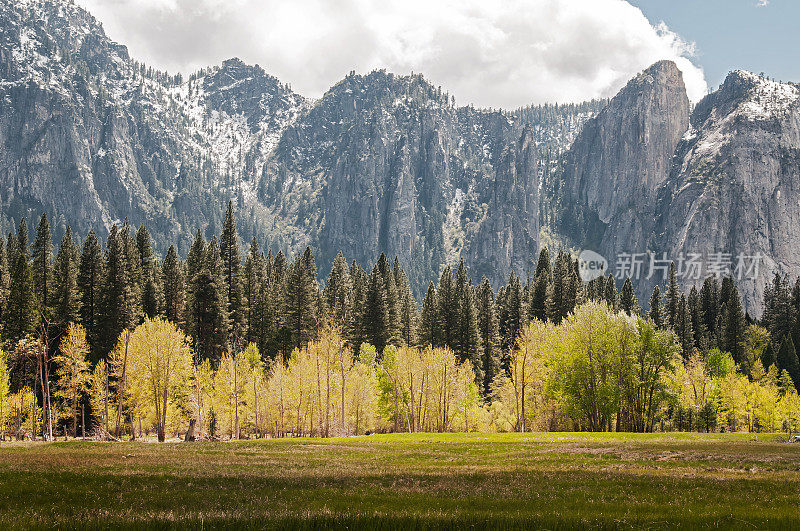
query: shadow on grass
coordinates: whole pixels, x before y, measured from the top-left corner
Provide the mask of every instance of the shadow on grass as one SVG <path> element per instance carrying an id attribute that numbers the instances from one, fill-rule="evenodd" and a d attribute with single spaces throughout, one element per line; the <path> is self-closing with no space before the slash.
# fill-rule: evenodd
<path id="1" fill-rule="evenodd" d="M 0 472 L 0 528 L 63 527 L 200 528 L 383 529 L 546 528 L 707 527 L 788 528 L 798 526 L 797 482 L 750 478 L 722 479 L 707 477 L 576 470 L 550 471 L 525 470 L 491 473 L 437 472 L 433 473 L 359 474 L 328 476 L 285 477 L 246 475 L 193 477 L 188 469 L 186 475 L 150 473 L 135 470 L 120 472 Z"/>

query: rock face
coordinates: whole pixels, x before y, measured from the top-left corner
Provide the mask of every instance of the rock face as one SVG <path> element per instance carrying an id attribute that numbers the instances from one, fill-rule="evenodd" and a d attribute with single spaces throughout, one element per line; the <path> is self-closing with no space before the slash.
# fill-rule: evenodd
<path id="1" fill-rule="evenodd" d="M 546 161 L 542 158 L 532 137 L 530 129 L 525 129 L 518 142 L 505 148 L 501 156 L 494 178 L 488 185 L 488 207 L 483 221 L 472 238 L 466 252 L 467 262 L 473 265 L 473 275 L 478 278 L 483 277 L 506 280 L 512 271 L 525 277 L 532 273 L 535 263 L 535 253 L 539 246 L 540 220 L 540 183 L 547 174 Z"/>
<path id="2" fill-rule="evenodd" d="M 297 227 L 307 227 L 305 235 L 298 232 L 294 240 L 312 243 L 325 263 L 341 251 L 362 261 L 383 252 L 398 256 L 406 265 L 412 284 L 420 290 L 439 273 L 442 266 L 464 256 L 478 280 L 483 273 L 498 283 L 513 270 L 528 270 L 538 250 L 538 192 L 540 178 L 546 170 L 545 150 L 538 148 L 530 125 L 516 115 L 455 107 L 451 98 L 426 82 L 421 76 L 399 77 L 380 71 L 364 76 L 350 75 L 327 93 L 284 134 L 268 169 L 265 201 L 281 205 L 281 215 Z"/>
<path id="3" fill-rule="evenodd" d="M 60 238 L 68 223 L 80 235 L 93 228 L 102 237 L 125 217 L 134 225 L 146 222 L 161 253 L 174 241 L 185 254 L 193 233 L 200 228 L 208 237 L 219 232 L 226 201 L 235 199 L 243 241 L 256 237 L 264 245 L 293 253 L 313 245 L 323 274 L 339 250 L 364 264 L 383 251 L 404 261 L 417 293 L 449 263 L 464 255 L 472 269 L 498 283 L 512 271 L 529 269 L 539 247 L 539 183 L 586 122 L 605 102 L 563 107 L 549 106 L 506 112 L 457 107 L 452 97 L 419 76 L 397 76 L 381 71 L 346 77 L 317 101 L 306 100 L 260 68 L 232 59 L 183 79 L 153 70 L 130 59 L 125 48 L 108 40 L 99 24 L 87 13 L 67 0 L 27 0 L 0 5 L 0 143 L 0 231 L 7 232 L 24 216 L 30 219 L 44 210 L 55 220 L 55 238 Z"/>
<path id="4" fill-rule="evenodd" d="M 564 158 L 564 170 L 560 178 L 564 212 L 571 213 L 574 217 L 565 216 L 563 227 L 569 233 L 608 256 L 648 249 L 648 236 L 653 228 L 655 203 L 659 189 L 669 176 L 675 149 L 689 126 L 689 103 L 681 73 L 673 62 L 663 61 L 654 65 L 629 82 L 599 115 L 588 122 Z M 573 224 L 576 217 L 580 224 Z"/>
<path id="5" fill-rule="evenodd" d="M 800 271 L 796 242 L 800 233 L 800 91 L 796 85 L 778 83 L 747 72 L 732 72 L 719 90 L 703 99 L 690 114 L 681 76 L 673 64 L 662 61 L 644 72 L 619 93 L 597 117 L 589 121 L 564 157 L 562 173 L 557 176 L 556 196 L 563 213 L 560 226 L 574 245 L 598 250 L 612 262 L 627 253 L 647 253 L 660 259 L 664 256 L 678 264 L 679 279 L 685 288 L 702 283 L 706 276 L 715 272 L 735 275 L 748 312 L 757 317 L 761 313 L 764 287 L 775 271 L 797 277 Z M 637 285 L 640 299 L 646 300 L 654 285 L 662 281 L 658 273 L 648 280 L 650 258 L 645 258 Z M 691 258 L 700 269 L 683 264 Z"/>
<path id="6" fill-rule="evenodd" d="M 383 71 L 347 76 L 316 101 L 304 98 L 257 66 L 232 59 L 183 79 L 156 71 L 131 59 L 125 47 L 108 40 L 97 20 L 68 0 L 24 0 L 0 3 L 0 230 L 6 234 L 22 219 L 48 212 L 58 239 L 69 224 L 81 236 L 92 228 L 103 238 L 114 223 L 147 224 L 161 253 L 173 242 L 184 254 L 196 229 L 209 237 L 220 232 L 225 204 L 233 198 L 243 241 L 256 237 L 264 246 L 293 253 L 312 245 L 323 276 L 338 251 L 365 264 L 382 252 L 401 259 L 418 296 L 445 265 L 464 257 L 477 283 L 484 274 L 497 286 L 513 271 L 525 278 L 530 273 L 541 245 L 598 250 L 612 262 L 622 253 L 666 253 L 675 260 L 696 252 L 708 263 L 710 255 L 727 254 L 735 270 L 737 255 L 764 255 L 760 277 L 738 281 L 749 312 L 759 315 L 764 283 L 772 271 L 800 275 L 796 241 L 800 241 L 800 91 L 796 85 L 778 83 L 744 72 L 733 72 L 721 88 L 691 110 L 680 72 L 672 62 L 659 62 L 638 75 L 610 102 L 533 107 L 507 112 L 455 106 L 455 99 L 420 76 L 397 76 Z M 641 301 L 646 301 L 656 279 L 642 278 L 636 283 Z M 701 280 L 687 277 L 686 286 Z"/>
<path id="7" fill-rule="evenodd" d="M 747 308 L 754 315 L 761 315 L 764 287 L 775 272 L 796 277 L 800 274 L 800 222 L 800 90 L 797 85 L 780 83 L 743 71 L 735 71 L 728 76 L 720 90 L 708 96 L 697 105 L 692 115 L 690 130 L 678 148 L 672 173 L 665 186 L 658 214 L 657 239 L 664 249 L 676 254 L 701 253 L 705 263 L 720 262 L 734 273 Z M 746 258 L 761 255 L 759 275 L 747 271 L 755 261 Z M 687 278 L 687 284 L 697 283 Z"/>

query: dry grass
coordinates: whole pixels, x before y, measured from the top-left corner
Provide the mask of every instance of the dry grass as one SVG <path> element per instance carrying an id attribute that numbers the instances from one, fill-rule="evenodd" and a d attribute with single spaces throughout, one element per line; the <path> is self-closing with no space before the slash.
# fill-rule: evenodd
<path id="1" fill-rule="evenodd" d="M 800 526 L 800 446 L 778 442 L 778 436 L 679 434 L 645 435 L 617 434 L 428 434 L 371 436 L 342 439 L 300 439 L 207 443 L 6 443 L 0 446 L 0 528 L 29 527 L 126 527 L 459 528 L 687 527 L 780 528 Z"/>

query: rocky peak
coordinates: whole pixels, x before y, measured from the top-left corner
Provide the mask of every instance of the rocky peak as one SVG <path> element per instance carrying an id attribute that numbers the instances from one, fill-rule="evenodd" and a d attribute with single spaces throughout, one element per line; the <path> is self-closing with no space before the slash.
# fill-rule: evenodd
<path id="1" fill-rule="evenodd" d="M 652 224 L 652 210 L 659 186 L 668 178 L 675 149 L 688 128 L 690 106 L 681 72 L 672 61 L 660 61 L 631 80 L 596 117 L 588 121 L 564 158 L 559 201 L 562 205 L 562 229 L 580 244 L 594 247 L 615 255 L 621 245 L 645 247 L 647 235 Z"/>
<path id="2" fill-rule="evenodd" d="M 46 81 L 70 70 L 70 65 L 80 63 L 87 74 L 96 75 L 120 67 L 129 61 L 127 48 L 108 39 L 100 23 L 86 11 L 72 2 L 65 0 L 22 0 L 0 3 L 0 60 L 6 64 L 5 77 L 19 77 L 39 82 Z"/>
<path id="3" fill-rule="evenodd" d="M 661 206 L 657 240 L 671 253 L 699 253 L 707 258 L 717 252 L 734 257 L 761 256 L 759 274 L 754 278 L 740 272 L 737 284 L 748 311 L 755 317 L 761 314 L 764 288 L 775 271 L 795 277 L 800 275 L 797 244 L 800 234 L 796 221 L 800 214 L 800 93 L 796 85 L 776 82 L 762 76 L 739 70 L 729 74 L 719 90 L 709 95 L 698 104 L 692 116 L 692 127 L 677 152 L 672 174 Z"/>
<path id="4" fill-rule="evenodd" d="M 800 97 L 800 88 L 795 84 L 777 82 L 765 77 L 743 70 L 737 70 L 729 74 L 719 90 L 707 96 L 698 104 L 692 117 L 692 126 L 696 129 L 707 127 L 709 122 L 713 124 L 724 120 L 754 123 L 762 123 L 768 127 L 770 122 L 780 121 L 790 115 L 793 109 L 797 108 Z"/>
<path id="5" fill-rule="evenodd" d="M 203 93 L 201 102 L 204 107 L 233 116 L 242 115 L 253 133 L 266 126 L 278 127 L 283 115 L 302 104 L 304 99 L 274 77 L 268 74 L 259 65 L 248 65 L 236 57 L 224 61 L 220 67 L 213 69 L 202 78 Z"/>

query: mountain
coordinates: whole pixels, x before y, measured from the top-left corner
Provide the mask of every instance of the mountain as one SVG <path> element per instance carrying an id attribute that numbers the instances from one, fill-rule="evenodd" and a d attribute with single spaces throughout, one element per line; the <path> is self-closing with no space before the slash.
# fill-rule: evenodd
<path id="1" fill-rule="evenodd" d="M 740 71 L 732 73 L 721 87 L 692 108 L 677 66 L 662 60 L 638 75 L 611 100 L 571 105 L 543 105 L 508 111 L 457 106 L 453 97 L 420 75 L 401 76 L 382 71 L 348 75 L 316 100 L 304 97 L 259 67 L 233 58 L 184 78 L 152 69 L 132 59 L 125 47 L 110 40 L 91 15 L 68 0 L 24 0 L 0 4 L 0 228 L 7 234 L 24 215 L 29 221 L 44 210 L 52 218 L 56 239 L 70 226 L 81 236 L 93 228 L 102 239 L 121 220 L 147 225 L 161 254 L 173 242 L 184 255 L 197 229 L 209 236 L 219 233 L 227 200 L 234 200 L 242 240 L 256 238 L 267 248 L 293 253 L 307 245 L 314 247 L 323 274 L 338 251 L 365 264 L 381 252 L 400 257 L 418 296 L 445 265 L 464 258 L 476 282 L 485 275 L 497 286 L 513 271 L 525 278 L 532 272 L 540 246 L 597 250 L 613 263 L 627 253 L 665 253 L 674 261 L 698 252 L 707 263 L 713 255 L 764 255 L 760 277 L 738 282 L 749 312 L 759 314 L 764 284 L 773 271 L 798 276 L 800 267 L 794 248 L 800 228 L 798 87 Z M 635 287 L 644 301 L 658 278 L 647 278 L 647 263 Z M 702 281 L 684 277 L 684 286 Z"/>
<path id="2" fill-rule="evenodd" d="M 763 303 L 763 290 L 775 272 L 793 277 L 800 275 L 800 149 L 800 87 L 795 84 L 777 82 L 745 71 L 735 71 L 729 75 L 721 87 L 698 103 L 691 117 L 691 126 L 677 148 L 669 179 L 664 185 L 655 237 L 662 247 L 676 254 L 701 253 L 708 262 L 710 253 L 728 253 L 733 259 L 732 270 L 737 266 L 737 256 L 762 256 L 760 273 L 755 281 L 747 279 L 738 283 L 747 308 L 759 316 Z M 748 268 L 752 261 L 743 264 Z"/>
<path id="3" fill-rule="evenodd" d="M 67 0 L 28 0 L 0 5 L 0 143 L 0 228 L 6 233 L 21 218 L 45 211 L 54 219 L 57 238 L 69 223 L 80 235 L 93 228 L 101 237 L 126 217 L 133 225 L 147 224 L 161 253 L 174 241 L 185 254 L 195 229 L 217 234 L 228 198 L 235 200 L 242 239 L 256 237 L 269 247 L 291 252 L 312 244 L 322 264 L 330 262 L 339 250 L 364 263 L 383 250 L 412 265 L 409 272 L 417 292 L 449 262 L 467 256 L 474 268 L 498 282 L 512 271 L 529 270 L 538 248 L 538 185 L 587 120 L 606 103 L 598 101 L 579 105 L 530 107 L 512 113 L 455 106 L 455 99 L 420 76 L 398 76 L 381 71 L 345 77 L 317 101 L 304 98 L 260 68 L 232 59 L 184 79 L 154 70 L 131 59 L 125 47 L 110 41 L 91 15 Z M 504 208 L 512 197 L 523 197 L 513 211 Z"/>
<path id="4" fill-rule="evenodd" d="M 554 178 L 559 188 L 553 196 L 561 216 L 558 226 L 575 246 L 595 249 L 612 261 L 633 253 L 649 252 L 683 265 L 687 274 L 680 280 L 684 288 L 699 284 L 713 271 L 735 275 L 746 308 L 757 317 L 762 311 L 764 288 L 775 272 L 793 277 L 800 275 L 797 243 L 800 230 L 800 89 L 794 84 L 777 82 L 741 70 L 730 74 L 718 91 L 711 93 L 690 110 L 680 73 L 672 62 L 660 62 L 648 69 L 626 86 L 598 116 L 589 121 L 564 157 L 561 171 Z M 649 277 L 649 259 L 645 259 L 637 287 L 641 298 L 660 282 L 659 273 Z"/>
<path id="5" fill-rule="evenodd" d="M 588 122 L 564 157 L 562 173 L 557 176 L 561 201 L 559 208 L 564 222 L 560 228 L 579 242 L 591 243 L 608 257 L 627 251 L 649 250 L 647 238 L 653 229 L 653 213 L 659 189 L 668 178 L 675 149 L 689 127 L 690 106 L 681 73 L 673 62 L 663 61 L 653 65 L 628 83 L 599 115 Z M 574 224 L 575 219 L 583 220 L 583 226 Z"/>

